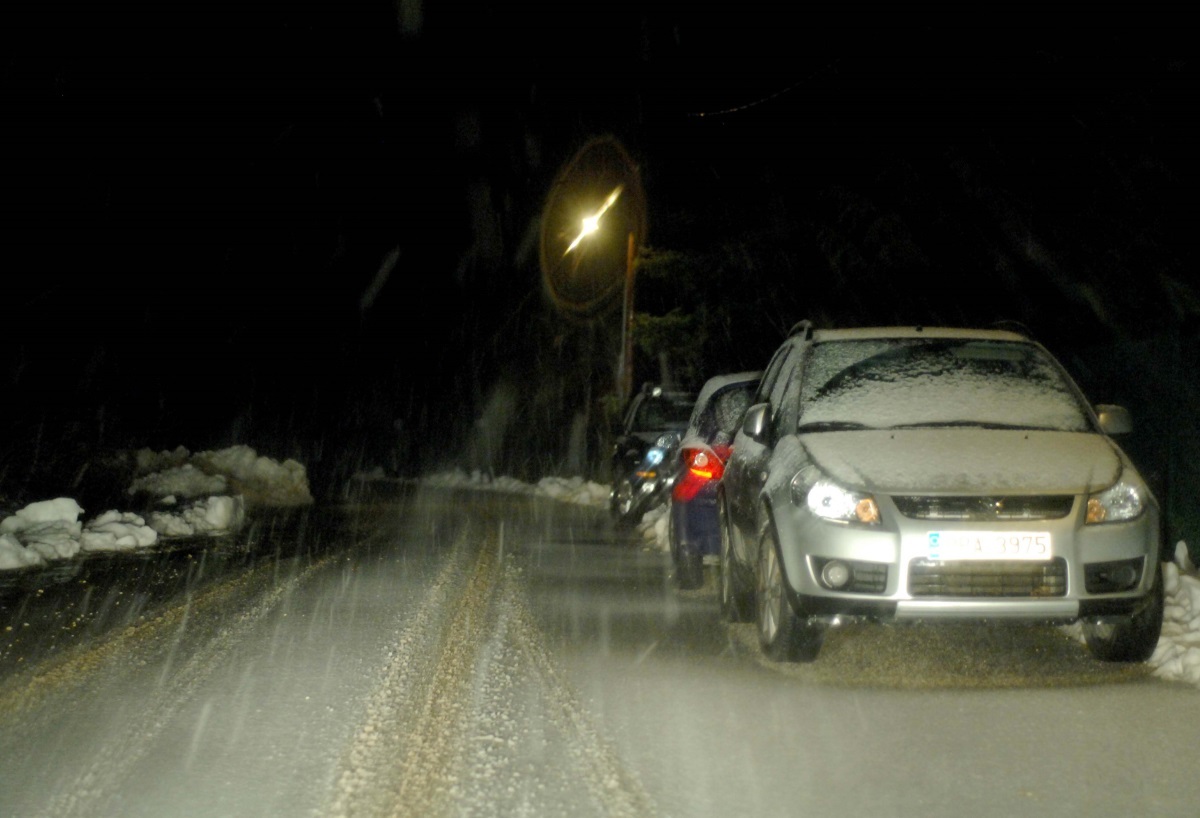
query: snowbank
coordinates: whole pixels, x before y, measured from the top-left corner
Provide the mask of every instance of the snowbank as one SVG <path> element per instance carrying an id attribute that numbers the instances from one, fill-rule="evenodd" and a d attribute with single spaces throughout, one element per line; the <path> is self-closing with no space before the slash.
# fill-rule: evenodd
<path id="1" fill-rule="evenodd" d="M 544 496 L 565 502 L 594 507 L 607 507 L 610 490 L 606 486 L 578 477 L 544 477 L 536 484 L 529 484 L 511 477 L 486 475 L 478 470 L 468 473 L 460 469 L 431 474 L 420 479 L 421 484 L 440 487 L 469 487 L 473 489 Z M 360 475 L 358 479 L 375 479 L 372 474 Z"/>
<path id="2" fill-rule="evenodd" d="M 1164 586 L 1166 602 L 1162 635 L 1150 662 L 1155 669 L 1155 675 L 1168 679 L 1182 680 L 1200 686 L 1200 576 L 1190 560 L 1186 543 L 1181 541 L 1176 546 L 1175 561 L 1164 565 Z"/>
<path id="3" fill-rule="evenodd" d="M 115 511 L 106 512 L 84 525 L 78 519 L 83 510 L 74 499 L 59 498 L 30 504 L 0 522 L 0 571 L 44 565 L 51 561 L 69 559 L 84 551 L 121 550 L 151 546 L 157 542 L 159 536 L 139 515 Z"/>
<path id="4" fill-rule="evenodd" d="M 235 495 L 245 498 L 246 503 L 253 506 L 286 507 L 313 504 L 304 466 L 291 458 L 281 463 L 260 455 L 251 447 L 242 445 L 221 450 L 190 453 L 182 445 L 171 451 L 154 452 L 146 448 L 136 453 L 137 476 L 127 490 L 130 495 L 144 493 L 159 497 L 173 496 L 188 498 L 217 495 Z"/>
<path id="5" fill-rule="evenodd" d="M 241 497 L 211 496 L 192 503 L 178 511 L 152 511 L 148 516 L 148 525 L 165 537 L 183 537 L 201 535 L 220 535 L 239 529 L 244 521 L 245 503 Z"/>
<path id="6" fill-rule="evenodd" d="M 244 522 L 246 505 L 265 507 L 289 507 L 312 504 L 305 467 L 292 459 L 281 463 L 259 455 L 249 446 L 237 446 L 222 450 L 191 453 L 182 446 L 170 451 L 139 450 L 135 455 L 135 477 L 126 492 L 130 495 L 149 495 L 158 506 L 145 517 L 112 509 L 83 524 L 79 518 L 84 511 L 74 499 L 62 498 L 35 502 L 0 521 L 0 571 L 42 566 L 51 561 L 70 559 L 83 552 L 124 550 L 151 547 L 165 538 L 223 535 L 239 529 Z"/>

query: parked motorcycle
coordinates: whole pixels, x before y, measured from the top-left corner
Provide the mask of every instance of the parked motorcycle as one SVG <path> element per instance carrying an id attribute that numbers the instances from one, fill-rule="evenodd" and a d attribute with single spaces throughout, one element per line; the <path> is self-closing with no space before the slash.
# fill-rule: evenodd
<path id="1" fill-rule="evenodd" d="M 622 475 L 618 475 L 611 492 L 610 507 L 617 524 L 631 527 L 637 524 L 646 512 L 668 501 L 673 487 L 681 472 L 680 446 L 681 436 L 677 431 L 661 434 L 645 453 L 632 471 Z"/>

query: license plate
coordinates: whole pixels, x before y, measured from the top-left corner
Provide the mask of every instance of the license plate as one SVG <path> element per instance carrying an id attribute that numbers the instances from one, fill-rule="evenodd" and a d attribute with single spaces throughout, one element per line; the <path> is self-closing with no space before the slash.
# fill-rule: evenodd
<path id="1" fill-rule="evenodd" d="M 928 532 L 927 545 L 927 555 L 930 560 L 1048 560 L 1052 557 L 1050 532 L 938 531 Z"/>

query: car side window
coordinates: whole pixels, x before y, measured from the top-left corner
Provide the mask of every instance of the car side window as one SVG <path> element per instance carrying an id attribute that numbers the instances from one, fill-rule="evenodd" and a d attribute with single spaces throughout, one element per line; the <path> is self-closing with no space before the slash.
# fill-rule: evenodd
<path id="1" fill-rule="evenodd" d="M 800 388 L 804 377 L 811 344 L 806 344 L 792 357 L 786 382 L 779 394 L 777 410 L 772 419 L 775 439 L 797 430 L 800 407 Z"/>
<path id="2" fill-rule="evenodd" d="M 787 428 L 787 416 L 795 417 L 795 412 L 789 412 L 788 402 L 783 397 L 788 394 L 790 385 L 796 380 L 796 367 L 789 367 L 786 377 L 780 377 L 778 384 L 778 388 L 772 400 L 770 417 L 771 439 L 775 441 L 779 440 Z"/>
<path id="3" fill-rule="evenodd" d="M 760 382 L 754 403 L 762 403 L 768 401 L 785 362 L 793 348 L 791 344 L 786 344 L 776 352 Z"/>
<path id="4" fill-rule="evenodd" d="M 791 379 L 796 368 L 794 364 L 797 356 L 791 355 L 782 370 L 779 377 L 775 381 L 771 388 L 769 396 L 769 400 L 772 406 L 772 413 L 776 412 L 781 405 L 787 384 L 790 383 Z"/>
<path id="5" fill-rule="evenodd" d="M 798 384 L 800 380 L 802 355 L 791 355 L 783 376 L 778 379 L 771 394 L 771 412 L 770 421 L 772 440 L 777 440 L 789 431 L 795 428 L 797 416 L 796 396 Z"/>

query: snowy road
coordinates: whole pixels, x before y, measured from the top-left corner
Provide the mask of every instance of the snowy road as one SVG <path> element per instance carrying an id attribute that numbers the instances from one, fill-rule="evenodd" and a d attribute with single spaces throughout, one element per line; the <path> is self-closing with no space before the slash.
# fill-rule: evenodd
<path id="1" fill-rule="evenodd" d="M 1100 665 L 1057 629 L 862 627 L 832 633 L 817 664 L 779 667 L 759 660 L 751 626 L 720 624 L 711 586 L 688 594 L 672 590 L 663 555 L 618 539 L 599 512 L 527 497 L 433 491 L 410 498 L 361 505 L 341 525 L 320 531 L 321 549 L 262 548 L 281 556 L 243 564 L 103 633 L 5 667 L 0 682 L 0 815 L 6 816 L 805 815 L 1194 815 L 1199 798 L 1195 687 L 1153 680 L 1144 669 Z"/>

